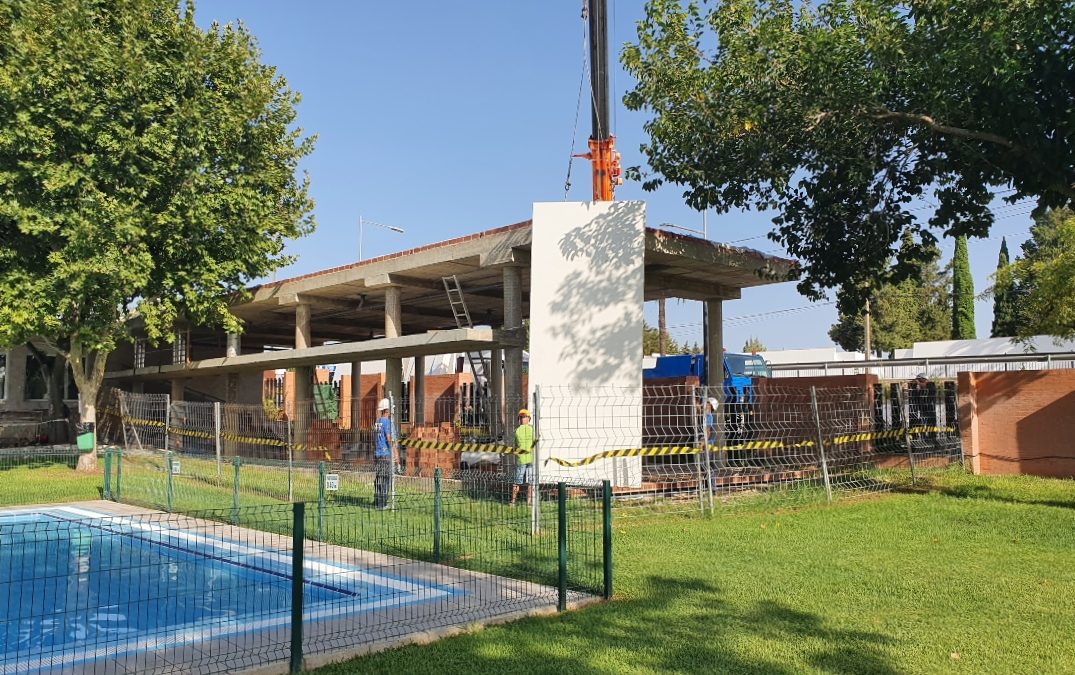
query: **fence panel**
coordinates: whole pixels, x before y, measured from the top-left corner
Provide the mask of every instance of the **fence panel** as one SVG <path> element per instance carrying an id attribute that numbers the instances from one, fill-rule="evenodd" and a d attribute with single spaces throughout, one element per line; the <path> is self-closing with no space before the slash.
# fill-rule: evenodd
<path id="1" fill-rule="evenodd" d="M 435 471 L 450 481 L 473 473 L 498 476 L 509 486 L 519 475 L 520 489 L 507 488 L 501 500 L 528 499 L 535 528 L 546 515 L 556 481 L 586 484 L 606 479 L 613 482 L 616 507 L 624 513 L 666 512 L 701 513 L 760 500 L 784 504 L 856 492 L 881 490 L 913 477 L 911 473 L 960 462 L 955 383 L 892 384 L 869 387 L 811 387 L 788 380 L 758 380 L 746 387 L 648 386 L 642 388 L 548 389 L 536 393 L 534 401 L 498 401 L 476 387 L 425 401 L 424 410 L 412 409 L 409 423 L 398 422 L 402 401 L 394 401 L 393 431 L 398 441 L 398 462 L 388 471 L 392 494 L 431 490 Z M 161 481 L 169 475 L 164 456 L 138 457 L 134 450 L 159 448 L 148 440 L 167 438 L 181 471 L 171 474 L 172 504 L 204 498 L 215 505 L 237 492 L 239 505 L 281 501 L 372 500 L 377 468 L 373 423 L 374 405 L 363 405 L 371 423 L 350 424 L 351 415 L 316 400 L 297 403 L 292 411 L 265 405 L 222 404 L 218 428 L 212 404 L 167 402 L 167 397 L 121 394 L 121 408 L 137 413 L 123 415 L 129 472 L 123 487 L 147 503 L 163 508 L 169 494 Z M 519 408 L 531 407 L 537 442 L 529 472 L 521 472 L 513 435 Z M 333 494 L 325 495 L 325 474 L 332 476 Z M 221 454 L 216 458 L 213 437 L 220 433 Z M 236 489 L 234 458 L 240 458 L 239 484 Z"/>

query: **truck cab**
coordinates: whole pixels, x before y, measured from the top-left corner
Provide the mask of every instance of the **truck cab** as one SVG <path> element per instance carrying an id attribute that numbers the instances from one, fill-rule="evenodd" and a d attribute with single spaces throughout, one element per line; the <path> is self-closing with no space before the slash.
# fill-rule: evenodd
<path id="1" fill-rule="evenodd" d="M 742 354 L 725 352 L 723 356 L 723 386 L 726 399 L 743 400 L 748 397 L 752 389 L 752 378 L 761 377 L 769 378 L 772 374 L 768 364 L 758 354 Z M 704 356 L 700 354 L 684 354 L 658 357 L 654 366 L 643 370 L 643 380 L 670 377 L 679 377 L 696 376 L 702 385 L 708 384 Z"/>

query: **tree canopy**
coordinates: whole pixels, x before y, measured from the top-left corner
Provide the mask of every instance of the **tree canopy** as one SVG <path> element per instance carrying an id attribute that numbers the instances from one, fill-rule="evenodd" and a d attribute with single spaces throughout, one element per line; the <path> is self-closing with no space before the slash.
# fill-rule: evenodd
<path id="1" fill-rule="evenodd" d="M 90 418 L 108 353 L 127 335 L 124 321 L 137 310 L 151 339 L 170 338 L 176 317 L 238 331 L 239 323 L 227 310 L 228 300 L 248 283 L 289 261 L 282 253 L 285 240 L 306 234 L 313 226 L 306 182 L 295 177 L 298 161 L 311 150 L 312 142 L 293 127 L 297 97 L 272 67 L 262 64 L 252 36 L 241 26 L 197 27 L 190 2 L 182 10 L 174 0 L 11 0 L 0 4 L 0 235 L 0 345 L 15 345 L 37 338 L 68 360 Z"/>
<path id="2" fill-rule="evenodd" d="M 1075 339 L 1075 214 L 1069 209 L 1058 209 L 1036 218 L 1031 230 L 1031 237 L 1020 247 L 1023 255 L 1006 268 L 998 271 L 995 281 L 997 287 L 1012 284 L 1016 311 L 1016 330 L 1013 337 L 1025 340 L 1036 335 L 1051 335 L 1059 339 Z"/>
<path id="3" fill-rule="evenodd" d="M 637 83 L 625 96 L 626 107 L 653 113 L 645 127 L 650 139 L 641 149 L 650 167 L 629 172 L 652 190 L 665 181 L 684 187 L 684 197 L 692 208 L 778 210 L 771 237 L 804 262 L 799 291 L 815 299 L 838 287 L 841 310 L 854 314 L 877 285 L 913 277 L 939 235 L 986 236 L 994 220 L 989 205 L 997 188 L 1010 188 L 1005 200 L 1036 199 L 1038 211 L 1071 203 L 1075 195 L 1075 75 L 1071 65 L 1071 37 L 1075 32 L 1075 5 L 1069 1 L 1014 3 L 1004 0 L 833 0 L 816 5 L 788 0 L 728 0 L 711 4 L 670 0 L 649 0 L 636 43 L 625 46 L 621 61 Z M 915 247 L 897 246 L 906 232 L 914 234 Z M 918 198 L 926 196 L 932 205 L 923 212 Z"/>
<path id="4" fill-rule="evenodd" d="M 948 339 L 951 328 L 951 277 L 938 266 L 939 252 L 933 248 L 931 260 L 921 266 L 915 276 L 897 283 L 884 283 L 871 295 L 872 349 L 879 354 L 891 354 L 895 349 L 910 348 L 916 342 Z M 849 351 L 862 351 L 865 345 L 863 317 L 861 313 L 840 312 L 838 320 L 830 329 L 829 336 L 836 344 Z M 904 245 L 914 245 L 908 241 Z"/>
<path id="5" fill-rule="evenodd" d="M 743 348 L 743 352 L 749 354 L 763 352 L 767 351 L 765 346 L 757 336 L 750 336 L 745 342 Z"/>
<path id="6" fill-rule="evenodd" d="M 660 353 L 660 330 L 644 322 L 643 325 L 643 355 L 646 356 Z M 675 341 L 672 337 L 666 335 L 665 352 L 666 355 L 675 355 L 685 353 L 689 351 Z"/>

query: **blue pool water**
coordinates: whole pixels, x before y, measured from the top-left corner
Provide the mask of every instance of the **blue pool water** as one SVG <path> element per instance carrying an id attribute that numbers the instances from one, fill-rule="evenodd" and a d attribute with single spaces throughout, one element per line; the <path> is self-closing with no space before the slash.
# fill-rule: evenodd
<path id="1" fill-rule="evenodd" d="M 0 671 L 17 670 L 61 653 L 67 665 L 80 661 L 80 650 L 89 653 L 104 647 L 114 654 L 154 648 L 153 637 L 165 637 L 170 645 L 190 643 L 240 632 L 289 625 L 291 607 L 290 554 L 129 518 L 86 519 L 87 510 L 59 508 L 39 513 L 0 514 Z M 428 601 L 451 594 L 448 590 L 334 563 L 307 559 L 304 565 L 304 604 L 306 620 L 333 617 L 381 608 Z"/>

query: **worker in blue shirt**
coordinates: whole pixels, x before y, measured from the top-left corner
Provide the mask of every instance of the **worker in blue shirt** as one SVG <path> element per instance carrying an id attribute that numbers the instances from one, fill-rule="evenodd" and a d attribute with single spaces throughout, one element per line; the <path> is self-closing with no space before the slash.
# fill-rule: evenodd
<path id="1" fill-rule="evenodd" d="M 704 420 L 705 426 L 706 443 L 711 446 L 717 445 L 718 441 L 718 436 L 716 424 L 716 413 L 718 406 L 718 402 L 716 398 L 709 398 L 706 405 L 705 416 Z"/>
<path id="2" fill-rule="evenodd" d="M 375 469 L 374 492 L 374 507 L 381 510 L 388 508 L 394 463 L 394 459 L 390 406 L 388 399 L 384 398 L 378 403 L 378 410 L 379 416 L 374 426 L 375 443 L 374 456 Z"/>

